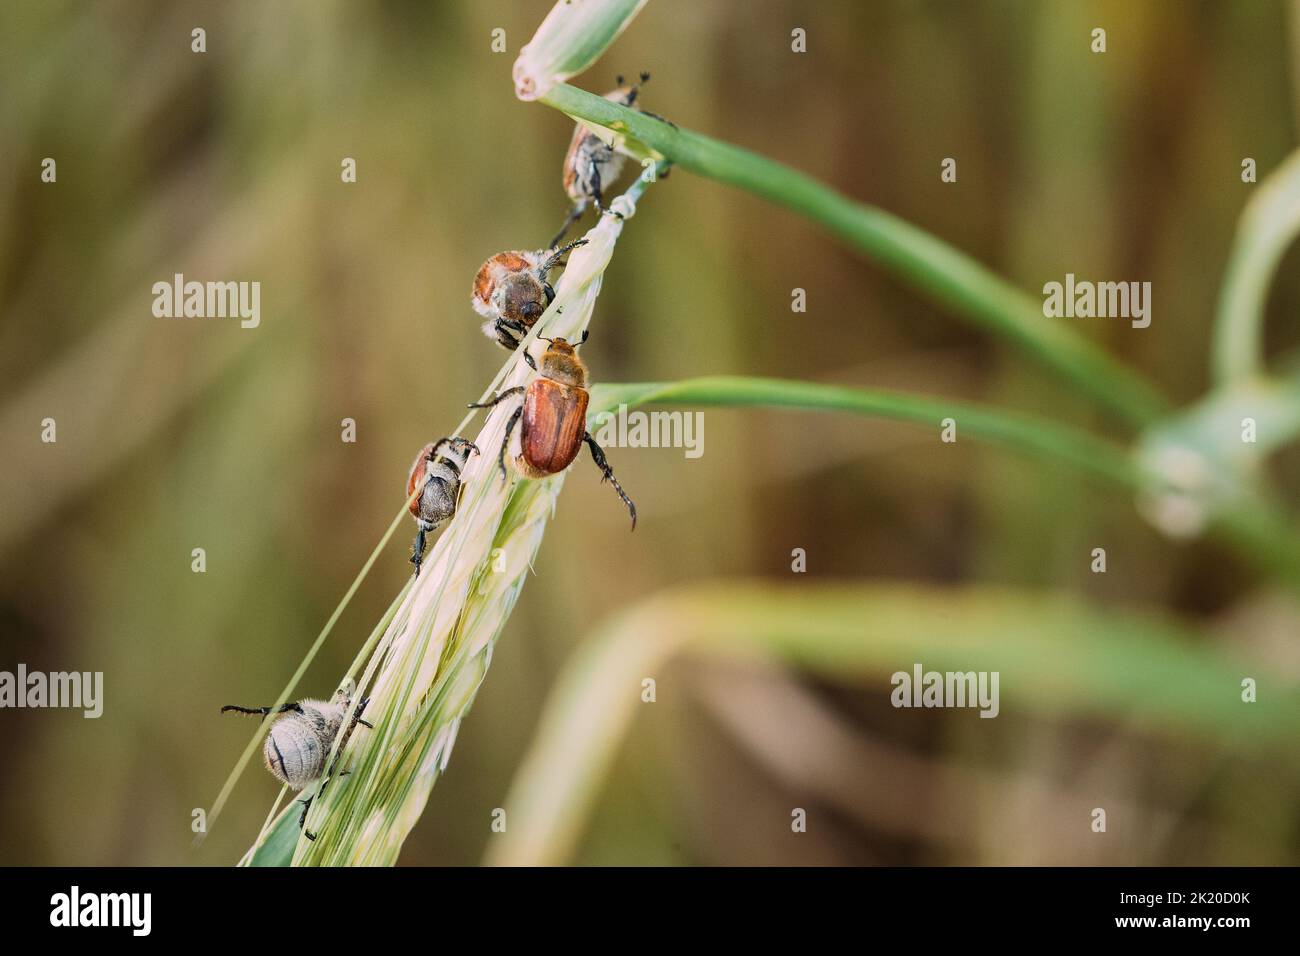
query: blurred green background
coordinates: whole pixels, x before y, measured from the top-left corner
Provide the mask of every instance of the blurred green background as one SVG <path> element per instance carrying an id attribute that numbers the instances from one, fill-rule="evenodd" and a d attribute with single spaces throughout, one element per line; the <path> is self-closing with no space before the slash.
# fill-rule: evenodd
<path id="1" fill-rule="evenodd" d="M 573 125 L 555 111 L 514 99 L 509 68 L 550 2 L 21 2 L 0 9 L 0 669 L 104 670 L 106 713 L 0 711 L 0 864 L 230 864 L 247 848 L 278 788 L 266 773 L 249 772 L 202 850 L 191 851 L 190 811 L 209 804 L 253 727 L 219 712 L 220 705 L 271 703 L 402 502 L 407 467 L 420 446 L 449 432 L 506 356 L 480 334 L 468 298 L 475 269 L 497 250 L 543 246 L 566 211 L 558 171 Z M 1244 156 L 1266 174 L 1295 146 L 1300 18 L 1294 5 L 1266 2 L 784 2 L 654 0 L 579 85 L 604 93 L 618 73 L 652 72 L 644 108 L 800 168 L 939 235 L 1031 292 L 1065 276 L 1153 282 L 1154 323 L 1140 333 L 1119 321 L 1079 320 L 1078 326 L 1184 403 L 1207 388 L 1210 317 L 1237 219 L 1252 187 L 1239 180 Z M 614 612 L 675 585 L 742 575 L 789 581 L 791 548 L 807 549 L 809 579 L 988 584 L 1076 593 L 1100 607 L 1145 606 L 1183 617 L 1292 681 L 1300 674 L 1297 606 L 1215 544 L 1172 545 L 1142 523 L 1127 497 L 993 447 L 939 444 L 929 429 L 820 415 L 709 409 L 702 459 L 669 449 L 611 449 L 610 458 L 642 514 L 637 533 L 589 464 L 577 467 L 451 763 L 405 849 L 404 863 L 476 863 L 556 673 L 581 636 Z M 890 709 L 888 683 L 840 687 L 771 668 L 678 664 L 670 693 L 634 723 L 576 859 L 585 863 L 1294 863 L 1300 860 L 1297 764 L 1130 732 L 1122 714 L 1094 723 Z M 680 171 L 647 194 L 606 275 L 586 356 L 597 381 L 663 380 L 718 373 L 774 375 L 976 398 L 1106 430 L 1113 425 L 1017 353 L 973 330 L 789 213 Z M 404 523 L 299 689 L 326 696 L 409 573 Z M 151 284 L 180 272 L 190 279 L 260 280 L 262 324 L 153 318 Z M 1290 252 L 1270 298 L 1269 351 L 1300 345 L 1300 256 Z M 1096 841 L 1061 816 L 1070 804 L 1128 806 L 1146 825 Z M 975 825 L 946 826 L 951 775 L 977 781 Z M 1273 462 L 1280 487 L 1294 489 L 1300 458 L 1293 449 Z M 791 835 L 789 807 L 810 807 L 818 826 Z M 1109 573 L 1089 573 L 1089 551 L 1108 547 Z M 1089 52 L 1092 27 L 1108 29 L 1108 53 Z M 940 183 L 942 158 L 958 159 L 958 183 Z M 341 158 L 357 159 L 358 183 L 340 183 Z M 58 184 L 38 180 L 45 156 L 58 160 Z M 44 417 L 57 419 L 58 444 L 40 443 Z M 790 52 L 792 28 L 807 29 L 808 53 Z M 207 29 L 207 54 L 190 52 L 193 27 Z M 763 746 L 773 720 L 792 747 Z M 807 289 L 808 313 L 791 313 L 793 288 Z M 357 420 L 357 443 L 340 442 L 341 419 Z M 207 573 L 191 573 L 194 547 L 207 549 Z M 506 29 L 508 53 L 490 51 L 495 27 Z"/>

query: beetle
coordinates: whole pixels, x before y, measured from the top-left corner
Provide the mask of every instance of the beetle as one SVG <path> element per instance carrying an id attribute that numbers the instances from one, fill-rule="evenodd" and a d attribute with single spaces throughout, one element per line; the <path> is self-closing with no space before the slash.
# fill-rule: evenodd
<path id="1" fill-rule="evenodd" d="M 512 352 L 557 295 L 548 280 L 549 273 L 569 250 L 585 244 L 587 240 L 577 240 L 560 249 L 533 251 L 507 251 L 496 254 L 483 263 L 474 279 L 471 303 L 476 312 L 485 318 L 482 328 L 484 334 Z"/>
<path id="2" fill-rule="evenodd" d="M 309 699 L 286 703 L 274 712 L 280 715 L 271 726 L 263 748 L 265 764 L 272 775 L 293 790 L 300 791 L 321 777 L 325 771 L 325 763 L 334 739 L 338 735 L 356 689 L 355 682 L 349 677 L 329 701 Z M 221 708 L 221 713 L 232 712 L 265 716 L 273 712 L 271 707 L 245 707 L 238 705 L 226 705 Z M 374 728 L 360 716 L 368 703 L 368 698 L 361 698 L 347 733 L 358 724 Z M 301 801 L 303 807 L 298 826 L 303 828 L 312 797 Z M 316 836 L 309 831 L 303 831 L 313 841 Z"/>
<path id="3" fill-rule="evenodd" d="M 588 335 L 585 331 L 580 342 L 572 345 L 562 338 L 538 338 L 549 345 L 542 357 L 538 377 L 526 386 L 517 386 L 497 394 L 487 402 L 470 404 L 469 408 L 491 408 L 508 399 L 522 397 L 522 401 L 508 419 L 498 458 L 502 479 L 506 479 L 505 455 L 510 449 L 515 470 L 524 478 L 535 479 L 562 472 L 574 461 L 584 443 L 588 446 L 593 460 L 605 480 L 609 481 L 630 512 L 632 528 L 636 528 L 637 510 L 617 480 L 603 450 L 585 427 L 589 395 L 587 389 L 588 373 L 585 365 L 576 353 L 576 348 L 586 342 Z M 517 447 L 512 449 L 511 441 L 516 425 L 520 426 Z"/>
<path id="4" fill-rule="evenodd" d="M 603 187 L 613 184 L 623 170 L 625 157 L 597 135 L 589 125 L 580 121 L 576 126 L 561 169 L 563 186 L 572 204 L 569 212 L 559 232 L 549 245 L 556 246 L 568 230 L 585 212 L 589 204 L 593 203 L 598 211 L 602 210 Z M 649 73 L 642 72 L 636 84 L 626 85 L 622 76 L 616 78 L 617 88 L 605 95 L 606 99 L 626 107 L 639 109 L 635 104 L 641 85 L 650 79 Z"/>
<path id="5" fill-rule="evenodd" d="M 410 560 L 418 577 L 424 554 L 427 535 L 455 514 L 458 499 L 461 472 L 470 454 L 479 452 L 477 446 L 470 440 L 459 437 L 448 437 L 424 446 L 413 463 L 407 482 L 408 507 L 417 524 L 417 531 Z"/>

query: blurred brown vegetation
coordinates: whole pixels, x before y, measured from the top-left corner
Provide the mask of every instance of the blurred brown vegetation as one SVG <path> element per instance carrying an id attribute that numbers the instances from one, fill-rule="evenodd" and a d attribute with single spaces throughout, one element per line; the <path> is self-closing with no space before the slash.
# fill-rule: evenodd
<path id="1" fill-rule="evenodd" d="M 104 670 L 107 707 L 97 722 L 71 712 L 0 712 L 0 864 L 230 864 L 254 835 L 277 788 L 251 772 L 202 852 L 189 851 L 191 809 L 208 805 L 252 729 L 218 707 L 271 702 L 401 504 L 406 469 L 419 446 L 446 433 L 503 360 L 468 306 L 470 278 L 490 253 L 543 245 L 566 209 L 558 169 L 572 127 L 560 114 L 513 98 L 509 66 L 550 2 L 19 2 L 0 7 L 0 599 L 0 668 Z M 645 108 L 793 165 L 933 231 L 1033 292 L 1064 275 L 1154 282 L 1154 324 L 1142 333 L 1097 319 L 1083 329 L 1184 402 L 1207 387 L 1209 323 L 1227 252 L 1248 189 L 1238 176 L 1246 155 L 1266 174 L 1296 143 L 1296 12 L 1274 2 L 934 2 L 826 3 L 654 0 L 580 85 L 603 92 L 617 73 L 652 72 Z M 709 409 L 701 460 L 674 451 L 613 449 L 610 457 L 643 516 L 635 535 L 593 468 L 576 468 L 484 688 L 403 860 L 410 863 L 475 863 L 555 673 L 580 636 L 614 611 L 676 583 L 733 575 L 788 576 L 791 548 L 808 549 L 810 577 L 1006 584 L 1073 591 L 1105 605 L 1151 605 L 1216 627 L 1296 673 L 1296 609 L 1215 545 L 1174 546 L 1141 523 L 1127 498 L 988 446 L 943 447 L 920 428 L 828 416 Z M 1152 742 L 1126 734 L 1122 714 L 1103 727 L 890 710 L 887 687 L 829 687 L 781 672 L 714 666 L 683 671 L 619 757 L 579 859 L 589 863 L 805 863 L 1038 862 L 1059 834 L 1061 798 L 1139 806 L 1150 827 L 1081 853 L 1080 863 L 1295 863 L 1297 775 L 1194 746 Z M 597 380 L 632 382 L 731 372 L 836 381 L 970 397 L 1110 429 L 1060 383 L 786 212 L 679 171 L 647 195 L 606 276 L 587 357 Z M 327 694 L 408 573 L 405 525 L 352 603 L 300 690 Z M 172 276 L 261 281 L 262 327 L 153 318 L 150 286 Z M 1296 346 L 1300 284 L 1292 251 L 1272 295 L 1270 348 Z M 950 833 L 941 803 L 923 799 L 947 772 L 971 775 L 978 830 Z M 789 806 L 814 807 L 819 822 L 805 838 L 789 834 Z M 1090 575 L 1086 555 L 1103 541 L 1110 573 Z M 1294 487 L 1300 455 L 1278 461 L 1282 487 Z M 1110 52 L 1090 54 L 1088 31 L 1106 26 Z M 43 157 L 58 159 L 58 185 L 38 182 Z M 940 183 L 939 162 L 958 158 L 958 184 Z M 808 30 L 808 54 L 790 53 L 792 27 Z M 58 444 L 40 444 L 39 422 L 57 419 Z M 344 156 L 357 158 L 359 182 L 339 183 Z M 510 53 L 490 52 L 492 28 L 505 27 Z M 207 29 L 207 54 L 190 52 L 192 27 Z M 808 290 L 808 313 L 790 312 L 792 288 Z M 190 572 L 193 547 L 207 549 L 207 573 Z M 340 442 L 341 419 L 358 422 L 358 442 Z"/>

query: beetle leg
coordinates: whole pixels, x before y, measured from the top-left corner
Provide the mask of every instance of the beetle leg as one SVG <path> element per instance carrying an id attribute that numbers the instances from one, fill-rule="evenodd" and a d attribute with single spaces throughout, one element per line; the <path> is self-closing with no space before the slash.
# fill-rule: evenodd
<path id="1" fill-rule="evenodd" d="M 309 830 L 305 829 L 305 821 L 313 799 L 311 796 L 299 802 L 303 803 L 303 807 L 298 824 L 299 828 L 303 830 L 308 839 L 314 841 L 317 837 Z"/>
<path id="2" fill-rule="evenodd" d="M 249 708 L 236 705 L 226 705 L 221 708 L 221 713 L 230 712 L 264 716 L 273 712 L 270 706 Z M 297 702 L 288 702 L 281 706 L 275 713 L 282 713 L 291 712 L 304 713 L 301 705 Z"/>
<path id="3" fill-rule="evenodd" d="M 599 169 L 594 159 L 589 160 L 589 170 L 592 198 L 598 211 L 603 212 L 602 199 L 602 184 Z M 611 146 L 605 146 L 606 150 L 612 155 L 614 151 Z"/>
<path id="4" fill-rule="evenodd" d="M 493 327 L 499 344 L 512 352 L 517 347 L 521 338 L 528 333 L 528 327 L 515 320 L 498 317 L 495 321 Z"/>
<path id="5" fill-rule="evenodd" d="M 523 394 L 526 390 L 524 386 L 516 386 L 495 395 L 491 400 L 481 403 L 469 403 L 467 407 L 472 408 L 489 408 L 493 407 L 510 396 Z"/>
<path id="6" fill-rule="evenodd" d="M 608 214 L 613 216 L 620 221 L 624 220 L 624 215 L 610 208 L 606 209 L 601 202 L 602 197 L 601 190 L 601 179 L 598 170 L 593 160 L 592 167 L 592 175 L 594 184 L 595 202 L 597 210 L 601 215 Z M 612 146 L 605 146 L 611 158 L 614 156 L 615 151 Z"/>
<path id="7" fill-rule="evenodd" d="M 644 110 L 640 110 L 641 114 L 662 122 L 677 130 L 678 128 L 673 122 L 660 115 Z"/>
<path id="8" fill-rule="evenodd" d="M 584 239 L 578 239 L 556 250 L 536 268 L 536 275 L 545 282 L 546 276 L 558 264 L 561 257 L 573 249 L 587 244 L 588 240 Z M 553 299 L 554 294 L 552 289 L 547 299 Z"/>
<path id="9" fill-rule="evenodd" d="M 366 697 L 361 699 L 353 716 L 352 723 L 353 730 L 359 724 L 373 730 L 373 724 L 360 717 L 369 702 L 370 698 Z M 335 759 L 317 791 L 316 795 L 322 794 L 335 773 L 338 763 L 342 758 L 342 751 L 335 754 Z M 338 772 L 338 776 L 350 775 L 352 771 L 348 768 Z"/>
<path id="10" fill-rule="evenodd" d="M 354 715 L 354 724 L 360 724 L 372 730 L 374 725 L 360 718 L 370 700 L 367 696 L 366 698 L 362 698 Z M 350 773 L 350 771 L 344 771 L 343 774 Z"/>
<path id="11" fill-rule="evenodd" d="M 524 350 L 523 357 L 525 361 L 533 371 L 537 372 L 538 367 L 534 358 L 528 350 Z"/>
<path id="12" fill-rule="evenodd" d="M 413 564 L 415 569 L 414 574 L 418 577 L 422 563 L 426 540 L 426 531 L 423 526 L 420 526 L 414 541 L 412 555 L 409 560 Z"/>
<path id="13" fill-rule="evenodd" d="M 603 476 L 602 481 L 606 480 L 610 481 L 616 492 L 627 507 L 631 515 L 632 529 L 636 528 L 637 512 L 634 504 L 624 491 L 615 476 L 600 446 L 588 431 L 584 436 L 584 440 L 588 445 L 594 462 L 601 471 Z"/>
<path id="14" fill-rule="evenodd" d="M 521 418 L 524 410 L 522 404 L 511 416 L 507 423 L 504 437 L 499 454 L 498 462 L 501 473 L 502 480 L 506 480 L 507 476 L 505 462 L 505 457 L 510 441 L 513 429 Z"/>
<path id="15" fill-rule="evenodd" d="M 586 210 L 587 204 L 585 200 L 576 202 L 572 205 L 560 230 L 554 238 L 549 242 L 548 248 L 555 248 L 574 223 L 580 219 Z"/>

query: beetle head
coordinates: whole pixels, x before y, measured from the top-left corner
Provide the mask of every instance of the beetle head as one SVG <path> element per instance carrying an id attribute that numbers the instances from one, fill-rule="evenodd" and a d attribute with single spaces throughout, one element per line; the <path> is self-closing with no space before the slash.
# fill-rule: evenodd
<path id="1" fill-rule="evenodd" d="M 448 440 L 451 456 L 459 459 L 462 464 L 468 457 L 470 453 L 478 454 L 479 450 L 471 440 L 457 436 Z"/>
<path id="2" fill-rule="evenodd" d="M 544 282 L 531 272 L 517 272 L 506 276 L 499 284 L 496 293 L 497 305 L 503 318 L 520 322 L 527 327 L 531 327 L 544 312 L 547 304 Z"/>
<path id="3" fill-rule="evenodd" d="M 631 108 L 635 102 L 641 86 L 650 80 L 649 72 L 641 72 L 639 76 L 639 82 L 627 84 L 621 75 L 616 77 L 616 89 L 607 94 L 605 98 Z"/>

